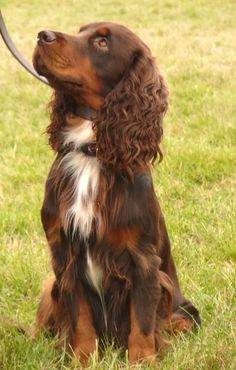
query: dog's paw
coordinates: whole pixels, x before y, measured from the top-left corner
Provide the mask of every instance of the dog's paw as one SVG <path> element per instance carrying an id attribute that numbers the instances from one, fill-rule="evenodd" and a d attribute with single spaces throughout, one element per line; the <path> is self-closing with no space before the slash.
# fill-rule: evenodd
<path id="1" fill-rule="evenodd" d="M 133 347 L 129 349 L 129 360 L 130 364 L 134 364 L 136 363 L 143 362 L 151 365 L 157 365 L 158 362 L 157 361 L 155 354 L 155 352 L 149 348 L 142 347 L 142 348 L 138 346 L 133 346 Z"/>
<path id="2" fill-rule="evenodd" d="M 74 349 L 75 361 L 79 360 L 79 361 L 83 367 L 87 367 L 90 356 L 95 352 L 97 348 L 96 341 L 94 340 L 88 340 L 81 343 Z"/>

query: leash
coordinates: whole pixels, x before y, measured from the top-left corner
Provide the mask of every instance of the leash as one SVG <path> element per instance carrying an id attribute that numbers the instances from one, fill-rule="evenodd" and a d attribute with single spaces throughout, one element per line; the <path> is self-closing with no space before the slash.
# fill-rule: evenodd
<path id="1" fill-rule="evenodd" d="M 42 82 L 48 85 L 49 85 L 48 81 L 45 77 L 38 74 L 33 67 L 21 54 L 17 49 L 12 40 L 8 32 L 2 15 L 1 10 L 0 11 L 0 33 L 7 47 L 19 63 L 31 74 Z"/>
<path id="2" fill-rule="evenodd" d="M 49 85 L 48 81 L 45 77 L 38 74 L 30 63 L 23 57 L 14 44 L 8 32 L 2 15 L 1 10 L 0 11 L 0 33 L 7 47 L 19 63 L 31 74 L 39 80 L 47 85 Z M 91 120 L 96 117 L 97 113 L 94 109 L 81 105 L 77 107 L 76 111 L 76 115 L 88 120 Z M 89 149 L 84 149 L 88 151 L 88 155 L 94 155 L 92 154 L 94 150 L 90 150 L 90 146 Z"/>

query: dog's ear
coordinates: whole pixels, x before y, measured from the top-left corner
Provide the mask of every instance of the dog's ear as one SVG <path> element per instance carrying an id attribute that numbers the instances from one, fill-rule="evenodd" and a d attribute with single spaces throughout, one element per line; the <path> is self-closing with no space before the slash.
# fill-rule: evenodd
<path id="1" fill-rule="evenodd" d="M 157 67 L 149 51 L 145 49 L 140 52 L 135 54 L 122 79 L 107 96 L 99 117 L 95 122 L 94 127 L 97 137 L 98 157 L 104 166 L 113 167 L 113 170 L 133 172 L 137 168 L 143 165 L 147 165 L 151 160 L 153 163 L 158 156 L 162 159 L 162 153 L 159 145 L 162 137 L 162 122 L 168 106 L 168 90 L 166 84 Z"/>
<path id="2" fill-rule="evenodd" d="M 52 98 L 49 104 L 50 116 L 50 124 L 47 128 L 47 132 L 49 136 L 49 143 L 53 149 L 53 150 L 57 151 L 61 147 L 62 143 L 61 131 L 63 127 L 66 123 L 66 113 L 68 110 L 69 106 L 73 112 L 73 105 L 75 104 L 71 97 L 63 92 L 59 90 L 55 90 L 52 96 Z"/>

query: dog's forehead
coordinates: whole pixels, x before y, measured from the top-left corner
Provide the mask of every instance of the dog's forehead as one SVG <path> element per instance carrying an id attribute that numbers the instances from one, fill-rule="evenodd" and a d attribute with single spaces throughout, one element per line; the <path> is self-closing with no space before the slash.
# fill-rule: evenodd
<path id="1" fill-rule="evenodd" d="M 95 36 L 100 36 L 105 37 L 110 36 L 114 43 L 118 45 L 126 45 L 126 49 L 131 48 L 136 48 L 141 49 L 146 46 L 140 38 L 133 32 L 125 26 L 117 23 L 109 22 L 96 22 L 94 23 L 90 23 L 85 25 L 81 27 L 79 31 L 78 36 L 85 37 L 86 39 Z"/>
<path id="2" fill-rule="evenodd" d="M 79 29 L 79 33 L 83 33 L 85 32 L 89 34 L 97 33 L 101 35 L 102 36 L 106 36 L 111 33 L 116 35 L 116 33 L 120 35 L 124 33 L 127 34 L 134 34 L 128 28 L 120 24 L 111 22 L 93 22 L 95 23 L 91 23 L 84 25 Z"/>

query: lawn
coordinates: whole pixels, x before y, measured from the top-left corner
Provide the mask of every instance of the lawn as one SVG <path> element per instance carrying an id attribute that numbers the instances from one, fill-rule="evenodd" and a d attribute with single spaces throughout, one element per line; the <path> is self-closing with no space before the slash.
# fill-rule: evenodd
<path id="1" fill-rule="evenodd" d="M 149 44 L 168 82 L 170 90 L 170 108 L 165 121 L 163 148 L 165 155 L 163 162 L 153 170 L 155 186 L 167 223 L 180 279 L 184 292 L 200 310 L 203 322 L 201 330 L 197 333 L 171 338 L 171 347 L 161 362 L 161 369 L 195 370 L 200 369 L 236 369 L 236 268 L 236 234 L 234 198 L 235 186 L 236 90 L 236 26 L 236 0 L 167 0 L 119 1 L 115 0 L 65 1 L 28 0 L 0 0 L 0 5 L 12 38 L 26 58 L 30 60 L 38 31 L 45 29 L 59 30 L 74 34 L 83 24 L 96 20 L 110 20 L 125 24 L 132 29 Z M 5 370 L 20 369 L 40 369 L 57 370 L 73 368 L 67 355 L 55 349 L 55 341 L 42 335 L 34 341 L 13 329 L 11 323 L 17 321 L 29 327 L 33 327 L 42 284 L 51 271 L 49 252 L 40 221 L 40 209 L 43 197 L 45 180 L 53 157 L 44 132 L 49 120 L 46 106 L 51 94 L 50 89 L 26 73 L 11 56 L 0 39 L 0 272 L 0 368 Z M 95 353 L 90 362 L 90 369 L 129 369 L 126 353 L 109 346 L 102 361 Z M 144 369 L 155 369 L 147 365 Z"/>

